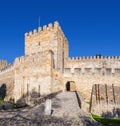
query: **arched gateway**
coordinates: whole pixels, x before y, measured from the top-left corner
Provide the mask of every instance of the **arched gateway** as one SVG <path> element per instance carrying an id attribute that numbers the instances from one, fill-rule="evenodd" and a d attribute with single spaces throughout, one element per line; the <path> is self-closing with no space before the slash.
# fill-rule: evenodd
<path id="1" fill-rule="evenodd" d="M 76 90 L 76 86 L 74 81 L 67 81 L 66 86 L 66 91 L 75 91 Z"/>

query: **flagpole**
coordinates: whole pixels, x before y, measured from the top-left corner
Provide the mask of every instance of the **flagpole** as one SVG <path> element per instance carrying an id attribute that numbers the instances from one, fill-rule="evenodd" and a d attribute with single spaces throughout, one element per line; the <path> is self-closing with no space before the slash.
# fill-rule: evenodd
<path id="1" fill-rule="evenodd" d="M 40 27 L 40 17 L 39 15 L 38 23 L 38 27 Z"/>

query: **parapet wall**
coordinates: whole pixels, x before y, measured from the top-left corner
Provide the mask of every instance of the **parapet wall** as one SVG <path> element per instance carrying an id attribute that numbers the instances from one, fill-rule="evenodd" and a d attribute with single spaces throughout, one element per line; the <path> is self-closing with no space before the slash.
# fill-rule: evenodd
<path id="1" fill-rule="evenodd" d="M 36 53 L 32 53 L 31 55 L 22 56 L 15 59 L 15 63 L 23 63 L 27 61 L 33 62 L 37 62 L 36 61 L 39 57 L 43 56 L 44 52 L 40 52 Z"/>
<path id="2" fill-rule="evenodd" d="M 8 65 L 6 60 L 0 60 L 0 70 L 3 69 Z"/>
<path id="3" fill-rule="evenodd" d="M 116 76 L 114 75 L 119 76 L 120 76 L 120 56 L 104 57 L 100 56 L 102 57 L 97 57 L 93 56 L 95 57 L 83 57 L 69 58 L 67 64 L 66 62 L 66 67 L 64 69 L 64 73 L 67 74 L 72 75 L 70 76 L 79 75 L 77 76 L 82 75 L 87 75 L 91 74 L 91 75 L 95 74 L 104 76 L 107 75 Z"/>
<path id="4" fill-rule="evenodd" d="M 21 67 L 18 65 L 26 66 L 24 65 L 29 65 L 25 67 L 29 67 L 30 63 L 32 65 L 43 63 L 46 63 L 42 60 L 46 58 L 44 57 L 48 54 L 52 54 L 53 56 L 53 52 L 50 50 L 43 52 L 33 53 L 30 55 L 22 56 L 15 59 L 15 67 Z M 28 63 L 29 62 L 29 64 L 25 64 Z"/>
<path id="5" fill-rule="evenodd" d="M 32 31 L 25 33 L 25 37 L 26 39 L 31 37 L 31 38 L 37 35 L 40 35 L 38 36 L 42 35 L 42 36 L 47 33 L 51 31 L 53 32 L 53 33 L 57 31 L 61 32 L 62 35 L 66 38 L 62 30 L 61 29 L 61 28 L 58 22 L 56 21 L 55 20 L 54 24 L 50 23 L 47 25 L 49 26 L 45 25 L 42 27 L 38 27 L 38 29 L 35 29 Z"/>
<path id="6" fill-rule="evenodd" d="M 82 57 L 69 57 L 69 60 L 67 61 L 75 61 L 73 62 L 80 61 L 90 61 L 97 60 L 95 61 L 100 60 L 120 60 L 120 56 L 84 56 Z"/>
<path id="7" fill-rule="evenodd" d="M 8 64 L 7 66 L 0 70 L 0 75 L 8 72 L 14 70 L 14 63 L 10 63 L 12 64 Z"/>

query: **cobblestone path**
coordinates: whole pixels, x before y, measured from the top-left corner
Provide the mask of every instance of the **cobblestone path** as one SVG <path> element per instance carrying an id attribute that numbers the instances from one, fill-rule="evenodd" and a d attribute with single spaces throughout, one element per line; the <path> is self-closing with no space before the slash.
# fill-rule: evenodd
<path id="1" fill-rule="evenodd" d="M 77 100 L 76 93 L 74 92 L 64 92 L 59 94 L 52 100 L 52 104 L 53 114 L 51 115 L 55 116 L 60 117 L 68 116 L 66 117 L 76 117 L 74 118 L 78 117 L 82 117 L 84 116 L 88 117 L 90 116 L 81 109 L 80 108 Z"/>

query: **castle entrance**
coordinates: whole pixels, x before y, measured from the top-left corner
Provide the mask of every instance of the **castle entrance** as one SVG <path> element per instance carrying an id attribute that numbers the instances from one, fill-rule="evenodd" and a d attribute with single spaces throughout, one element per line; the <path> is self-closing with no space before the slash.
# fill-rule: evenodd
<path id="1" fill-rule="evenodd" d="M 68 81 L 66 84 L 66 91 L 75 91 L 76 90 L 76 86 L 74 81 Z"/>

